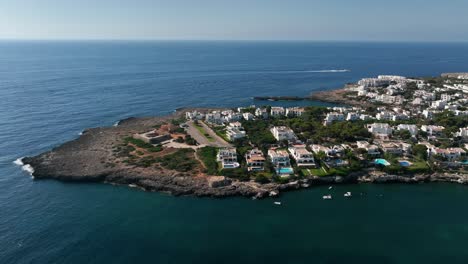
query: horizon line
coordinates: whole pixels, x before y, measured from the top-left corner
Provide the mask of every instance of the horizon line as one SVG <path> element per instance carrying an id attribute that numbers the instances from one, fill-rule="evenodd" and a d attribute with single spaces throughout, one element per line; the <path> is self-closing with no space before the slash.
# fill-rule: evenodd
<path id="1" fill-rule="evenodd" d="M 312 42 L 317 42 L 328 43 L 332 42 L 343 43 L 455 43 L 468 43 L 468 40 L 360 40 L 332 39 L 328 40 L 324 39 L 320 40 L 306 39 L 194 39 L 181 39 L 173 38 L 175 39 L 151 38 L 131 38 L 127 39 L 107 38 L 45 38 L 41 39 L 37 38 L 0 38 L 0 41 L 23 42 Z"/>

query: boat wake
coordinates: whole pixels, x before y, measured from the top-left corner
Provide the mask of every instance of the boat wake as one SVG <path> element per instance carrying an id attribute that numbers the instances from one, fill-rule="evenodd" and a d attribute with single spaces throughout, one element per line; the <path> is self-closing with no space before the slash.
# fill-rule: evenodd
<path id="1" fill-rule="evenodd" d="M 321 70 L 309 71 L 305 71 L 305 72 L 322 73 L 335 73 L 350 72 L 350 70 L 346 69 L 334 69 L 330 70 Z"/>
<path id="2" fill-rule="evenodd" d="M 23 160 L 23 157 L 16 159 L 13 163 L 16 165 L 21 166 L 22 170 L 26 171 L 27 172 L 34 178 L 33 173 L 34 173 L 34 169 L 31 165 L 27 164 L 25 165 L 22 160 Z"/>

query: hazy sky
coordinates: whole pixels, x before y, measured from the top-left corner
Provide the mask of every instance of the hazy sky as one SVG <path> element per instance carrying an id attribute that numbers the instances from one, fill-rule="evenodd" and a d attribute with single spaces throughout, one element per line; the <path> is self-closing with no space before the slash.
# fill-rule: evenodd
<path id="1" fill-rule="evenodd" d="M 468 41 L 468 0 L 282 0 L 116 0 L 0 0 L 0 39 L 175 39 L 266 40 L 375 40 L 412 41 Z"/>

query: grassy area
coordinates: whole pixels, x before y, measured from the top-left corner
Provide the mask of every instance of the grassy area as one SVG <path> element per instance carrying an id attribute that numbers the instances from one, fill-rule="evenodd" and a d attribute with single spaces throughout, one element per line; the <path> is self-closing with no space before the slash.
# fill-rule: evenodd
<path id="1" fill-rule="evenodd" d="M 127 137 L 123 140 L 126 144 L 130 144 L 129 143 L 137 147 L 147 150 L 151 152 L 158 152 L 162 150 L 162 146 L 159 145 L 155 146 L 149 143 L 147 143 L 142 140 L 133 138 L 134 137 Z"/>
<path id="2" fill-rule="evenodd" d="M 195 127 L 200 133 L 201 134 L 206 137 L 208 141 L 213 142 L 216 140 L 210 136 L 202 125 L 195 123 L 194 124 Z"/>
<path id="3" fill-rule="evenodd" d="M 350 169 L 345 167 L 337 168 L 332 168 L 328 169 L 328 170 L 323 167 L 318 168 L 310 169 L 310 171 L 312 174 L 313 175 L 320 177 L 331 176 L 345 176 L 349 174 L 350 173 Z M 305 169 L 302 170 L 304 176 L 305 174 L 307 177 L 310 173 Z"/>
<path id="4" fill-rule="evenodd" d="M 214 127 L 212 128 L 215 133 L 220 137 L 224 139 L 224 140 L 228 142 L 230 141 L 227 136 L 226 133 L 226 128 L 224 127 Z"/>
<path id="5" fill-rule="evenodd" d="M 195 151 L 191 149 L 180 149 L 175 152 L 175 153 L 158 158 L 154 159 L 155 161 L 159 163 L 165 168 L 178 171 L 185 172 L 193 170 L 196 167 L 197 163 L 191 156 L 191 154 Z"/>
<path id="6" fill-rule="evenodd" d="M 218 164 L 216 160 L 217 150 L 217 148 L 213 147 L 207 147 L 209 146 L 199 149 L 197 153 L 199 157 L 203 162 L 206 168 L 206 173 L 210 174 L 211 175 L 216 175 L 218 172 Z"/>
<path id="7" fill-rule="evenodd" d="M 409 170 L 407 171 L 414 174 L 417 173 L 422 173 L 429 172 L 430 170 L 429 166 L 427 165 L 425 161 L 416 161 L 412 162 L 412 165 L 407 168 Z"/>

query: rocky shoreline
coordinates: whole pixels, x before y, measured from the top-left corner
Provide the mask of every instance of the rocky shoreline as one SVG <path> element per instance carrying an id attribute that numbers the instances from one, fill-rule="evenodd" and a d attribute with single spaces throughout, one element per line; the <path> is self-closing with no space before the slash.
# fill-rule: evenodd
<path id="1" fill-rule="evenodd" d="M 236 181 L 220 176 L 203 176 L 152 167 L 144 168 L 116 162 L 113 157 L 112 146 L 119 143 L 122 138 L 137 132 L 146 131 L 158 123 L 165 122 L 182 116 L 183 112 L 181 109 L 170 115 L 162 117 L 129 118 L 119 122 L 117 126 L 93 128 L 85 130 L 80 137 L 39 155 L 22 159 L 23 165 L 32 167 L 34 179 L 52 179 L 70 182 L 99 182 L 137 187 L 146 191 L 165 192 L 174 195 L 190 195 L 202 197 L 218 197 L 241 196 L 257 198 L 262 198 L 279 195 L 281 192 L 327 184 L 356 183 L 408 183 L 431 182 L 448 182 L 468 184 L 468 175 L 446 173 L 408 176 L 390 175 L 372 171 L 365 171 L 351 174 L 345 177 L 311 177 L 287 183 L 272 183 L 262 184 L 251 181 L 247 182 Z"/>

